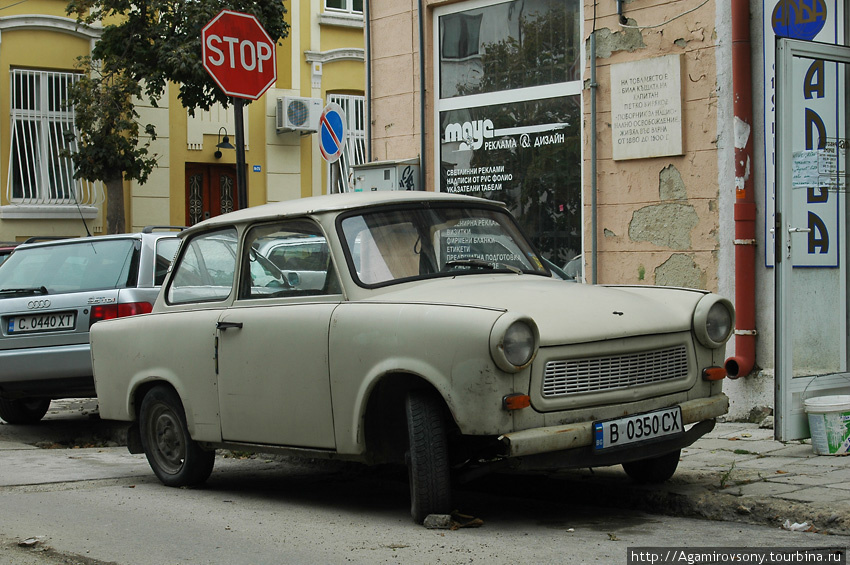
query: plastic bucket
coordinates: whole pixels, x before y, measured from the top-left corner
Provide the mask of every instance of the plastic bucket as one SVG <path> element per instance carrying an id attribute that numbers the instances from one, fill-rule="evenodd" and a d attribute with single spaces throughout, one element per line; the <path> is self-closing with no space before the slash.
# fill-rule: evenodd
<path id="1" fill-rule="evenodd" d="M 803 402 L 808 419 L 814 453 L 820 455 L 837 455 L 850 453 L 850 395 L 839 395 L 810 398 Z"/>

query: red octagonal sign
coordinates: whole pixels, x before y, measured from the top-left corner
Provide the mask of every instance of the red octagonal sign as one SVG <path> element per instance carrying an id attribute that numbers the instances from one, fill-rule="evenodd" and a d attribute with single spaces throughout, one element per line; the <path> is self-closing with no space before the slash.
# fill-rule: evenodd
<path id="1" fill-rule="evenodd" d="M 229 96 L 257 100 L 276 80 L 276 53 L 275 44 L 256 18 L 252 15 L 228 10 L 223 10 L 202 29 L 203 55 L 203 66 L 225 93 Z"/>

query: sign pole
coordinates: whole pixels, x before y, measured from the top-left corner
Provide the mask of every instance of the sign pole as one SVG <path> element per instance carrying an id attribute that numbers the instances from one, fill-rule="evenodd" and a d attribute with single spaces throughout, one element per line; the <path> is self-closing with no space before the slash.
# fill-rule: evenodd
<path id="1" fill-rule="evenodd" d="M 237 192 L 238 209 L 243 209 L 248 208 L 245 147 L 244 138 L 243 98 L 233 97 L 235 129 L 236 161 L 236 170 Z"/>

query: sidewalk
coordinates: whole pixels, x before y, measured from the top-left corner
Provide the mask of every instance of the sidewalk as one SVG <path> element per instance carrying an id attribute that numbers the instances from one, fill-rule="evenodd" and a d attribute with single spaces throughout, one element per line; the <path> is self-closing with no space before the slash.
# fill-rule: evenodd
<path id="1" fill-rule="evenodd" d="M 677 472 L 669 481 L 660 485 L 637 485 L 628 478 L 620 466 L 558 473 L 557 478 L 586 485 L 591 480 L 594 488 L 571 488 L 569 498 L 577 503 L 624 506 L 662 514 L 771 525 L 781 529 L 783 525 L 828 534 L 850 535 L 850 456 L 820 456 L 814 454 L 809 440 L 784 443 L 773 440 L 773 429 L 761 429 L 757 424 L 739 423 L 718 423 L 714 430 L 683 451 Z M 95 414 L 97 410 L 96 399 L 54 400 L 47 418 Z M 111 426 L 105 421 L 93 420 L 98 426 L 99 433 L 120 444 L 125 440 L 123 426 Z"/>
<path id="2" fill-rule="evenodd" d="M 828 534 L 850 534 L 850 456 L 821 456 L 813 454 L 810 439 L 785 443 L 773 440 L 773 429 L 760 429 L 757 424 L 737 423 L 718 423 L 714 430 L 683 451 L 677 472 L 672 479 L 662 485 L 637 485 L 624 482 L 625 474 L 619 466 L 585 472 L 615 490 L 615 496 L 626 499 L 631 506 L 651 512 L 728 521 L 737 521 L 812 531 Z"/>

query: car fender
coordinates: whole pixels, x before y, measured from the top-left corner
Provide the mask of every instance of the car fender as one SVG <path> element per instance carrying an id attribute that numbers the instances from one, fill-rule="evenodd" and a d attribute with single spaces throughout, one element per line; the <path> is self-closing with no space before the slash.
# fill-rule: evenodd
<path id="1" fill-rule="evenodd" d="M 198 441 L 220 441 L 219 406 L 216 383 L 214 349 L 216 334 L 215 325 L 222 311 L 218 309 L 206 309 L 178 313 L 151 314 L 98 322 L 91 329 L 92 356 L 96 388 L 101 416 L 106 419 L 134 420 L 136 416 L 136 391 L 154 381 L 161 381 L 175 388 L 183 402 L 188 427 L 192 438 Z M 127 348 L 127 344 L 134 344 L 131 350 Z"/>
<path id="2" fill-rule="evenodd" d="M 330 326 L 329 347 L 330 371 L 337 448 L 340 453 L 361 453 L 365 450 L 363 429 L 369 398 L 378 383 L 392 375 L 413 375 L 430 384 L 443 398 L 457 426 L 466 434 L 495 434 L 510 428 L 510 415 L 500 406 L 503 396 L 512 391 L 513 378 L 496 367 L 490 355 L 490 333 L 495 322 L 504 312 L 499 310 L 446 304 L 354 302 L 342 305 L 335 310 Z"/>

